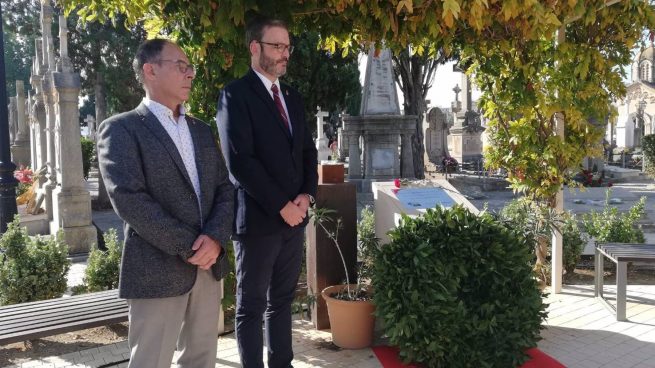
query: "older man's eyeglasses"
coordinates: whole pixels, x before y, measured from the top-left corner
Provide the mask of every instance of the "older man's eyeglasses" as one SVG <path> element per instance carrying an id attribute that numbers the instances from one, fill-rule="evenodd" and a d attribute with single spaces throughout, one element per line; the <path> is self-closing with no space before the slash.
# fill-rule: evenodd
<path id="1" fill-rule="evenodd" d="M 280 53 L 284 53 L 284 51 L 288 50 L 290 55 L 291 54 L 292 54 L 294 50 L 294 46 L 292 45 L 288 45 L 281 43 L 272 43 L 261 41 L 257 41 L 258 43 L 270 46 L 278 52 Z"/>
<path id="2" fill-rule="evenodd" d="M 177 64 L 177 66 L 180 72 L 184 74 L 188 72 L 195 73 L 195 67 L 191 64 L 188 63 L 183 60 L 174 60 L 164 59 L 160 59 L 156 61 L 158 62 L 157 63 L 165 62 L 169 62 Z"/>

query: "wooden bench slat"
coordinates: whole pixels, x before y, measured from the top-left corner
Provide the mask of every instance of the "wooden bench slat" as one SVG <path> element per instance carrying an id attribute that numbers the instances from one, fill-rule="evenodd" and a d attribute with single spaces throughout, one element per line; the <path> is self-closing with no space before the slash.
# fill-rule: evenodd
<path id="1" fill-rule="evenodd" d="M 4 333 L 0 334 L 0 345 L 6 344 L 53 335 L 79 330 L 84 329 L 98 327 L 127 321 L 128 317 L 127 311 L 124 311 L 101 317 L 82 321 L 75 321 L 63 324 L 41 328 L 25 332 Z"/>
<path id="2" fill-rule="evenodd" d="M 125 313 L 127 316 L 128 309 L 126 308 L 116 307 L 118 308 L 111 308 L 104 311 L 99 311 L 92 316 L 86 315 L 81 315 L 65 316 L 64 318 L 58 319 L 45 320 L 31 325 L 20 325 L 5 329 L 0 333 L 0 336 L 2 336 L 22 331 L 37 330 L 43 328 L 47 328 L 55 326 L 64 325 L 71 323 L 84 323 L 84 321 L 107 318 L 107 316 L 112 316 L 118 313 L 119 314 Z"/>
<path id="3" fill-rule="evenodd" d="M 69 304 L 75 301 L 88 301 L 102 299 L 118 298 L 118 291 L 116 290 L 97 292 L 68 297 L 64 297 L 40 301 L 16 304 L 4 306 L 0 307 L 0 314 L 10 313 L 14 311 L 21 311 L 46 307 L 54 306 L 62 304 Z"/>
<path id="4" fill-rule="evenodd" d="M 0 307 L 0 345 L 84 329 L 102 326 L 127 321 L 129 309 L 126 300 L 118 298 L 118 290 L 111 290 L 34 302 L 24 303 Z"/>
<path id="5" fill-rule="evenodd" d="M 69 316 L 92 316 L 99 312 L 110 309 L 128 309 L 126 302 L 122 300 L 107 301 L 106 302 L 88 305 L 79 305 L 74 308 L 57 309 L 53 309 L 47 312 L 37 312 L 16 316 L 12 319 L 5 320 L 0 322 L 5 330 L 15 326 L 26 325 L 32 325 L 40 323 L 43 321 L 63 319 Z"/>
<path id="6" fill-rule="evenodd" d="M 31 314 L 47 313 L 50 311 L 60 309 L 75 308 L 79 306 L 98 304 L 109 302 L 117 302 L 121 300 L 114 296 L 104 296 L 106 297 L 96 299 L 86 300 L 81 299 L 65 298 L 66 303 L 59 301 L 61 302 L 50 304 L 44 304 L 40 305 L 36 308 L 18 309 L 9 308 L 5 309 L 0 309 L 0 323 L 4 321 L 13 319 L 16 316 Z"/>

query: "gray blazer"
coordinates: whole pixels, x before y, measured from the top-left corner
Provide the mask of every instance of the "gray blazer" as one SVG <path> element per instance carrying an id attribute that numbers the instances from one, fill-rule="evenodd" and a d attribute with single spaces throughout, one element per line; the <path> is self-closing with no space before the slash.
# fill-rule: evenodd
<path id="1" fill-rule="evenodd" d="M 200 234 L 205 234 L 218 241 L 225 248 L 230 237 L 233 218 L 233 187 L 228 178 L 228 172 L 221 154 L 208 125 L 199 120 L 186 116 L 194 145 L 195 157 L 201 188 L 201 210 L 199 210 L 196 195 L 182 159 L 174 143 L 162 125 L 144 104 L 140 104 L 135 110 L 113 116 L 102 123 L 98 130 L 98 155 L 99 167 L 113 207 L 124 223 L 125 240 L 120 273 L 119 296 L 123 298 L 153 298 L 177 296 L 188 292 L 194 286 L 198 267 L 185 261 L 193 255 L 192 244 Z M 212 269 L 217 281 L 229 272 L 225 249 Z"/>

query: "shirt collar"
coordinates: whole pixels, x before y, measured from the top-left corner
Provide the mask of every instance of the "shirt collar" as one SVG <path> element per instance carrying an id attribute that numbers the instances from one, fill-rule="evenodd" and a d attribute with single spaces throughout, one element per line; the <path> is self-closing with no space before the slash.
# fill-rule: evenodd
<path id="1" fill-rule="evenodd" d="M 151 110 L 152 113 L 154 109 L 165 112 L 168 115 L 172 117 L 174 116 L 172 110 L 166 106 L 160 103 L 150 99 L 147 96 L 143 98 L 143 104 Z M 179 110 L 178 110 L 180 117 L 185 117 L 186 110 L 183 104 L 179 104 Z"/>
<path id="2" fill-rule="evenodd" d="M 272 82 L 266 77 L 262 74 L 253 68 L 253 70 L 256 74 L 261 80 L 266 88 L 267 92 L 268 90 L 272 95 L 271 88 L 273 84 L 277 85 L 279 91 L 280 89 L 281 91 L 280 86 L 279 78 Z"/>

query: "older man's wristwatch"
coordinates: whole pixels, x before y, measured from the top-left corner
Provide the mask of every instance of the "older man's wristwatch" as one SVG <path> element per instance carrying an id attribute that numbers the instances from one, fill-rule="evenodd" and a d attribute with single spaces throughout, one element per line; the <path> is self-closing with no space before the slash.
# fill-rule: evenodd
<path id="1" fill-rule="evenodd" d="M 307 197 L 309 201 L 310 205 L 310 206 L 315 204 L 315 199 L 312 195 L 305 193 L 305 194 Z"/>

